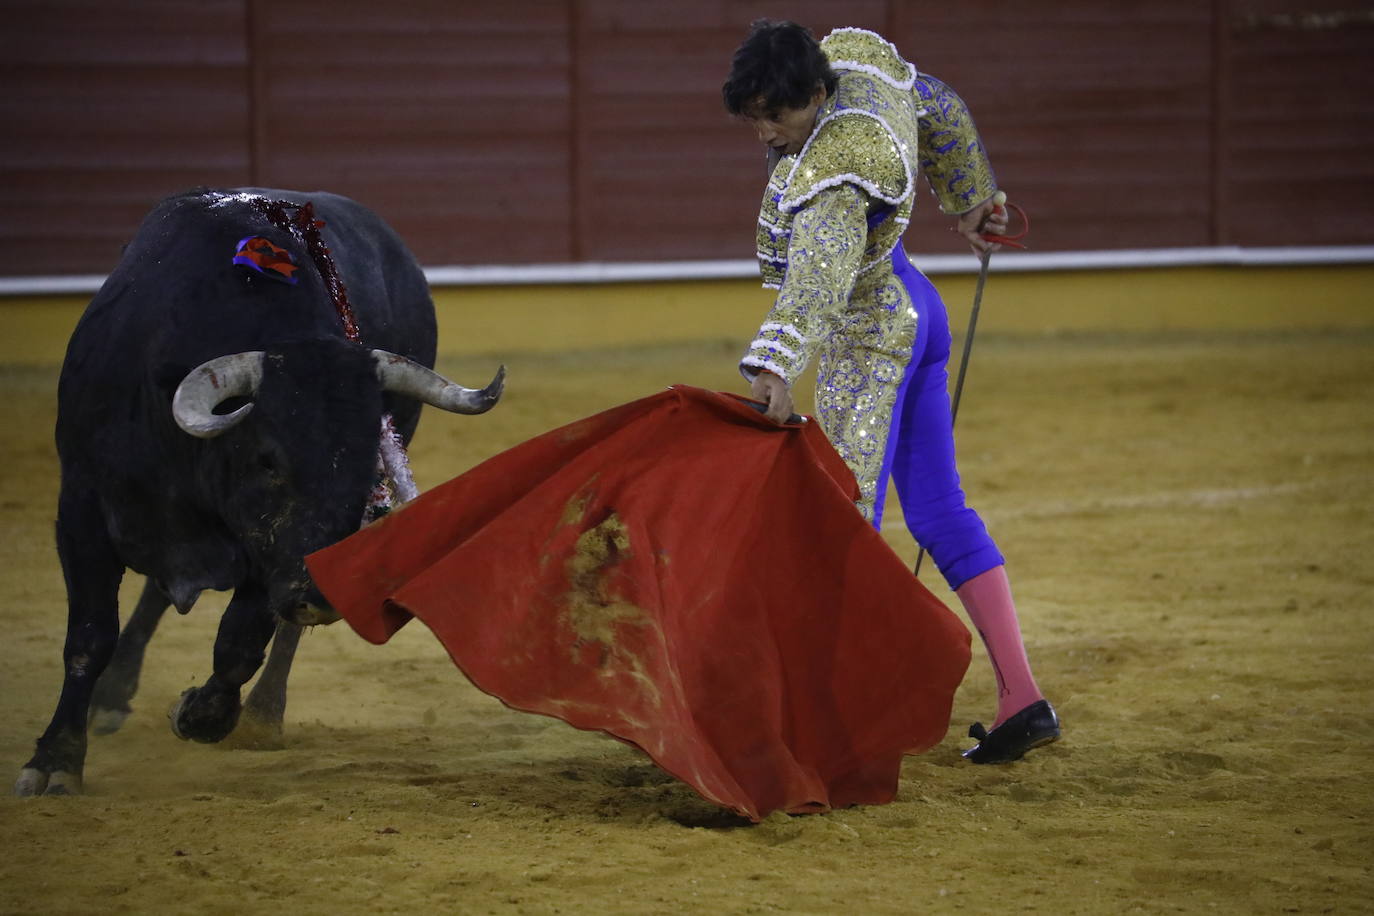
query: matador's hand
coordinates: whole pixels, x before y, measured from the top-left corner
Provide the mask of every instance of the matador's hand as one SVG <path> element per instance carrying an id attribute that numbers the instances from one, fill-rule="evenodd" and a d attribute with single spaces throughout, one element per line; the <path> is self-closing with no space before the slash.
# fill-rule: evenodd
<path id="1" fill-rule="evenodd" d="M 786 382 L 780 377 L 768 371 L 759 371 L 752 383 L 751 389 L 752 397 L 767 404 L 764 414 L 775 423 L 784 424 L 794 414 L 792 397 Z"/>
<path id="2" fill-rule="evenodd" d="M 999 193 L 958 217 L 956 230 L 966 238 L 977 254 L 998 250 L 1000 246 L 983 238 L 984 234 L 999 236 L 1006 233 L 1008 226 L 1008 216 L 1004 204 L 1006 196 Z"/>

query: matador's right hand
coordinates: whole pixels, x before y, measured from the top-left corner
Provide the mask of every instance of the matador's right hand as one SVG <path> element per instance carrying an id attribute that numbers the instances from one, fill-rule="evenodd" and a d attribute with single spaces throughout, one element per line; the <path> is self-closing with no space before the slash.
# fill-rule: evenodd
<path id="1" fill-rule="evenodd" d="M 793 399 L 786 383 L 781 377 L 765 370 L 760 370 L 753 380 L 751 387 L 752 398 L 764 402 L 767 406 L 764 415 L 775 423 L 784 424 L 794 413 Z"/>

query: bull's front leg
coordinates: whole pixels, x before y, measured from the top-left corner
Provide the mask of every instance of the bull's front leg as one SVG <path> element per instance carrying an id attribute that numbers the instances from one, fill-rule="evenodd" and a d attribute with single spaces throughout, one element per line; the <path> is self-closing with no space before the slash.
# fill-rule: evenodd
<path id="1" fill-rule="evenodd" d="M 118 591 L 124 568 L 109 538 L 96 497 L 92 494 L 74 494 L 65 487 L 59 498 L 57 544 L 68 595 L 67 633 L 63 651 L 64 679 L 57 707 L 47 729 L 37 741 L 34 755 L 24 766 L 13 789 L 20 796 L 72 794 L 80 793 L 87 746 L 87 721 L 93 689 L 113 653 L 118 637 Z"/>
<path id="2" fill-rule="evenodd" d="M 266 590 L 256 583 L 245 583 L 237 588 L 221 620 L 214 648 L 214 671 L 203 686 L 185 691 L 169 713 L 172 729 L 178 737 L 208 743 L 219 742 L 234 730 L 241 711 L 240 690 L 262 664 L 266 647 L 275 629 L 275 618 L 269 609 Z"/>
<path id="3" fill-rule="evenodd" d="M 266 664 L 244 703 L 242 716 L 233 738 L 235 746 L 259 750 L 274 750 L 284 748 L 283 730 L 284 714 L 287 697 L 287 681 L 303 628 L 295 623 L 281 620 L 277 622 Z"/>
<path id="4" fill-rule="evenodd" d="M 146 583 L 136 607 L 120 634 L 114 654 L 108 666 L 97 682 L 90 707 L 90 731 L 97 735 L 110 735 L 120 728 L 131 712 L 131 701 L 137 691 L 146 648 L 170 602 L 163 592 L 149 579 Z"/>

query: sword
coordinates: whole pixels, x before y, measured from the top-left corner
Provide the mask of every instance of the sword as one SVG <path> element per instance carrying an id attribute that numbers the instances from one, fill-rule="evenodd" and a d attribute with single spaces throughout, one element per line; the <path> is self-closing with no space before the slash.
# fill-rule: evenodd
<path id="1" fill-rule="evenodd" d="M 985 250 L 980 255 L 980 267 L 967 329 L 951 407 L 951 429 L 956 421 L 967 369 L 969 362 L 984 289 L 989 269 L 991 250 Z M 918 577 L 926 549 L 921 546 L 913 572 Z M 994 197 L 995 207 L 1000 209 L 1005 203 L 1006 195 L 999 190 Z M 998 242 L 1017 244 L 1006 237 L 995 237 Z"/>

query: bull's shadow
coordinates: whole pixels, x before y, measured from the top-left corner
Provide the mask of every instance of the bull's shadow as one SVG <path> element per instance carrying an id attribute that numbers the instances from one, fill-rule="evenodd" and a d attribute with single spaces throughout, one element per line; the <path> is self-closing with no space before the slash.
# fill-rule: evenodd
<path id="1" fill-rule="evenodd" d="M 165 199 L 148 215 L 72 333 L 59 381 L 56 441 L 61 471 L 56 538 L 69 601 L 63 685 L 53 717 L 14 786 L 18 795 L 79 793 L 87 747 L 88 718 L 98 732 L 117 728 L 128 713 L 150 636 L 169 605 L 187 613 L 203 590 L 233 591 L 215 637 L 212 673 L 203 685 L 186 690 L 170 718 L 178 737 L 217 742 L 233 731 L 243 713 L 240 690 L 262 666 L 269 641 L 274 645 L 266 676 L 248 699 L 249 720 L 279 730 L 288 668 L 303 625 L 329 621 L 335 616 L 305 570 L 304 557 L 355 532 L 369 509 L 386 503 L 378 484 L 389 481 L 401 499 L 414 494 L 403 457 L 424 402 L 455 413 L 482 413 L 501 397 L 504 369 L 483 389 L 467 389 L 432 372 L 438 342 L 434 308 L 423 272 L 396 233 L 377 214 L 337 194 L 247 188 L 226 191 L 198 190 Z M 118 591 L 127 568 L 146 575 L 148 583 L 121 638 Z"/>

